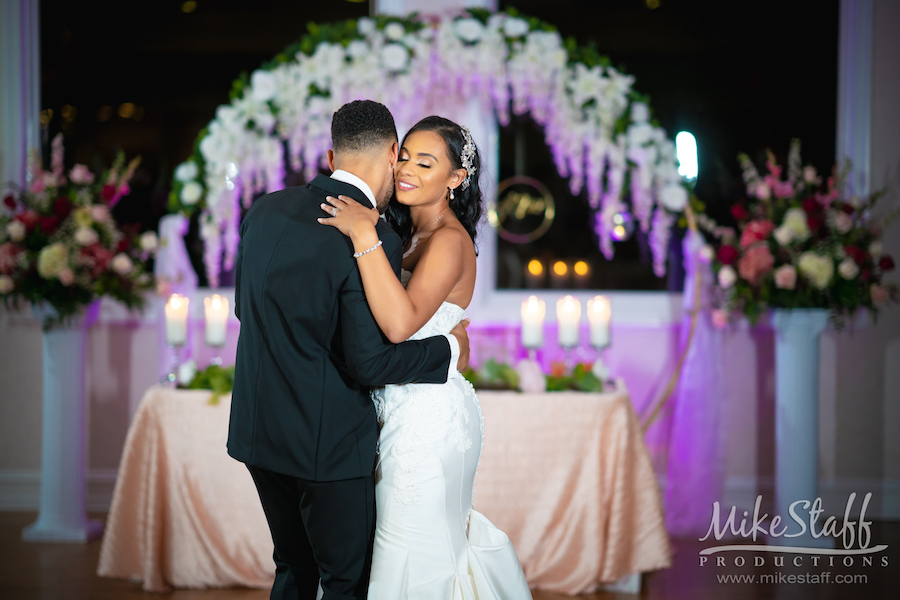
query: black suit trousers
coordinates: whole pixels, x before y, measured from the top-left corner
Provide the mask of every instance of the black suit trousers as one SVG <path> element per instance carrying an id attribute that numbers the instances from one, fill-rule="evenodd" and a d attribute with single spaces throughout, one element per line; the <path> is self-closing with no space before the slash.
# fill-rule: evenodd
<path id="1" fill-rule="evenodd" d="M 274 542 L 274 558 L 276 565 L 276 578 L 270 596 L 271 600 L 315 600 L 320 577 L 324 593 L 323 600 L 366 599 L 370 571 L 375 528 L 374 476 L 326 482 L 313 482 L 261 468 L 248 466 L 258 491 Z"/>

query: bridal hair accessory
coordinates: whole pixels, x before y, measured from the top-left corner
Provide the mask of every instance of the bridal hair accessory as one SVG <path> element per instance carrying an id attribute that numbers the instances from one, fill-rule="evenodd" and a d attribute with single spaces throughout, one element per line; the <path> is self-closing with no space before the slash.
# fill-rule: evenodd
<path id="1" fill-rule="evenodd" d="M 460 157 L 463 168 L 468 172 L 460 187 L 464 190 L 468 188 L 471 178 L 475 171 L 474 163 L 474 159 L 476 148 L 473 139 L 469 130 L 465 125 L 460 126 L 464 141 L 464 145 Z M 452 189 L 451 191 L 451 199 L 453 198 Z"/>
<path id="2" fill-rule="evenodd" d="M 369 248 L 363 251 L 359 252 L 355 252 L 353 255 L 354 258 L 358 258 L 371 252 L 379 248 L 382 244 L 382 240 L 379 240 L 376 244 Z"/>

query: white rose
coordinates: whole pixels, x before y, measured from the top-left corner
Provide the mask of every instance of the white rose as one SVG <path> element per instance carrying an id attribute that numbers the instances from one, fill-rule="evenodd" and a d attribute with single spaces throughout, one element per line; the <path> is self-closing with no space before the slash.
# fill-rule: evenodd
<path id="1" fill-rule="evenodd" d="M 539 364 L 535 361 L 526 359 L 517 364 L 516 371 L 519 377 L 519 388 L 522 392 L 529 393 L 542 393 L 546 391 L 546 380 Z"/>
<path id="2" fill-rule="evenodd" d="M 183 186 L 180 196 L 181 201 L 186 205 L 193 205 L 202 197 L 203 191 L 202 186 L 195 181 L 189 181 Z"/>
<path id="3" fill-rule="evenodd" d="M 855 261 L 851 258 L 847 257 L 838 265 L 838 271 L 843 278 L 849 280 L 855 278 L 859 272 L 859 268 Z"/>
<path id="4" fill-rule="evenodd" d="M 803 168 L 803 179 L 806 184 L 812 185 L 816 185 L 819 181 L 819 179 L 815 167 L 811 166 L 807 166 Z"/>
<path id="5" fill-rule="evenodd" d="M 58 278 L 61 283 L 65 286 L 71 286 L 74 282 L 75 277 L 73 272 L 70 268 L 66 267 L 59 272 Z"/>
<path id="6" fill-rule="evenodd" d="M 384 32 L 386 37 L 391 40 L 395 41 L 399 40 L 404 36 L 406 32 L 404 26 L 397 22 L 391 22 L 385 26 Z"/>
<path id="7" fill-rule="evenodd" d="M 853 221 L 851 216 L 842 211 L 834 211 L 832 219 L 835 228 L 838 233 L 845 234 L 851 230 L 853 226 Z"/>
<path id="8" fill-rule="evenodd" d="M 26 233 L 26 229 L 23 223 L 19 221 L 11 221 L 6 228 L 6 232 L 12 242 L 21 242 L 25 237 Z"/>
<path id="9" fill-rule="evenodd" d="M 352 58 L 358 58 L 366 55 L 369 51 L 369 45 L 365 42 L 361 40 L 354 40 L 348 45 L 347 50 L 347 54 Z"/>
<path id="10" fill-rule="evenodd" d="M 688 194 L 686 189 L 681 184 L 668 184 L 660 191 L 660 201 L 665 208 L 673 212 L 678 212 L 683 211 L 688 202 Z"/>
<path id="11" fill-rule="evenodd" d="M 523 19 L 515 17 L 510 17 L 505 20 L 503 28 L 506 37 L 514 38 L 526 35 L 530 30 L 528 23 Z"/>
<path id="12" fill-rule="evenodd" d="M 715 256 L 715 252 L 713 248 L 708 244 L 703 245 L 698 252 L 698 257 L 702 262 L 707 264 L 711 263 Z"/>
<path id="13" fill-rule="evenodd" d="M 86 165 L 80 164 L 76 164 L 71 170 L 69 176 L 72 183 L 79 185 L 84 185 L 91 184 L 94 180 L 94 175 L 90 171 Z"/>
<path id="14" fill-rule="evenodd" d="M 639 102 L 634 102 L 631 107 L 631 114 L 632 120 L 638 123 L 645 123 L 649 121 L 649 108 L 645 103 Z"/>
<path id="15" fill-rule="evenodd" d="M 176 180 L 183 182 L 187 182 L 196 178 L 199 172 L 196 163 L 192 161 L 187 161 L 182 163 L 176 168 L 174 176 Z"/>
<path id="16" fill-rule="evenodd" d="M 868 251 L 872 257 L 876 260 L 883 254 L 883 245 L 880 240 L 876 240 L 870 244 Z"/>
<path id="17" fill-rule="evenodd" d="M 381 56 L 382 62 L 385 68 L 390 71 L 401 71 L 407 66 L 409 57 L 408 50 L 400 44 L 392 43 L 384 46 L 381 51 Z"/>
<path id="18" fill-rule="evenodd" d="M 482 38 L 484 31 L 484 27 L 481 22 L 474 18 L 463 18 L 456 21 L 453 26 L 454 31 L 459 38 L 466 42 L 472 43 L 476 42 Z"/>
<path id="19" fill-rule="evenodd" d="M 832 277 L 834 270 L 834 264 L 832 258 L 819 255 L 811 251 L 802 253 L 798 261 L 798 269 L 802 275 L 808 279 L 813 285 L 819 289 L 823 289 L 827 287 Z"/>
<path id="20" fill-rule="evenodd" d="M 609 369 L 602 360 L 598 358 L 593 364 L 591 371 L 593 375 L 602 381 L 608 380 L 609 376 Z"/>
<path id="21" fill-rule="evenodd" d="M 114 271 L 121 275 L 127 275 L 133 269 L 133 264 L 130 258 L 125 253 L 119 253 L 112 259 L 111 266 Z"/>
<path id="22" fill-rule="evenodd" d="M 7 294 L 11 292 L 14 288 L 14 280 L 10 276 L 4 275 L 0 275 L 0 294 Z"/>
<path id="23" fill-rule="evenodd" d="M 140 236 L 139 244 L 142 250 L 146 252 L 152 253 L 156 251 L 158 246 L 158 240 L 155 232 L 151 231 L 147 231 Z"/>
<path id="24" fill-rule="evenodd" d="M 180 385 L 188 385 L 194 378 L 197 372 L 197 366 L 195 361 L 191 359 L 179 365 L 177 373 L 177 380 Z"/>
<path id="25" fill-rule="evenodd" d="M 366 36 L 374 32 L 376 27 L 375 22 L 371 19 L 367 17 L 363 17 L 359 19 L 357 24 L 359 33 L 364 36 Z"/>
<path id="26" fill-rule="evenodd" d="M 81 246 L 89 246 L 98 242 L 99 238 L 98 234 L 93 227 L 86 226 L 82 226 L 77 228 L 74 234 L 74 239 L 77 244 Z"/>
<path id="27" fill-rule="evenodd" d="M 790 229 L 793 235 L 793 239 L 800 241 L 806 240 L 809 236 L 810 232 L 805 211 L 800 208 L 791 208 L 786 212 L 782 226 Z"/>
<path id="28" fill-rule="evenodd" d="M 766 183 L 761 182 L 756 185 L 755 194 L 759 200 L 768 200 L 771 196 L 771 190 Z"/>
<path id="29" fill-rule="evenodd" d="M 251 99 L 257 102 L 264 102 L 269 100 L 274 97 L 277 91 L 277 81 L 274 75 L 270 72 L 265 70 L 259 69 L 252 74 L 250 83 L 251 87 Z"/>
<path id="30" fill-rule="evenodd" d="M 724 289 L 730 288 L 737 280 L 737 275 L 733 267 L 729 265 L 725 265 L 718 271 L 718 278 L 719 286 Z"/>
<path id="31" fill-rule="evenodd" d="M 787 246 L 793 240 L 794 234 L 792 229 L 784 224 L 777 228 L 773 231 L 773 235 L 776 240 L 780 246 Z"/>

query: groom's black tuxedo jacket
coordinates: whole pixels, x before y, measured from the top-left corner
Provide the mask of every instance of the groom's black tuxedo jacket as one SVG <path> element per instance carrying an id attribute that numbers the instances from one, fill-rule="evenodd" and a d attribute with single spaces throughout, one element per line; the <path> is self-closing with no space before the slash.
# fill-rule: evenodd
<path id="1" fill-rule="evenodd" d="M 324 214 L 319 207 L 327 195 L 348 195 L 366 206 L 372 206 L 363 193 L 354 186 L 320 175 L 311 184 L 271 193 L 256 201 L 243 219 L 236 268 L 235 315 L 241 321 L 227 450 L 232 457 L 249 465 L 312 481 L 332 481 L 373 475 L 378 425 L 367 387 L 395 383 L 444 383 L 447 379 L 451 351 L 446 336 L 395 345 L 388 342 L 379 329 L 367 305 L 350 240 L 337 229 L 317 222 Z M 395 272 L 399 274 L 402 250 L 399 238 L 382 219 L 376 229 Z"/>

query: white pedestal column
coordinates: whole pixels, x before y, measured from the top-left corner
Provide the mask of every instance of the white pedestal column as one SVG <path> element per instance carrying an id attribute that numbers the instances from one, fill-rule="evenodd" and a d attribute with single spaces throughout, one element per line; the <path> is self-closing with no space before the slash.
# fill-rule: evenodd
<path id="1" fill-rule="evenodd" d="M 808 546 L 829 547 L 833 545 L 831 538 L 813 538 L 809 532 L 809 510 L 818 495 L 818 419 L 819 342 L 821 333 L 827 326 L 829 311 L 824 309 L 773 310 L 773 320 L 776 332 L 776 488 L 775 492 L 776 514 L 781 516 L 783 526 L 787 526 L 786 535 L 800 533 L 800 526 L 790 517 L 789 508 L 793 502 L 806 501 L 809 505 L 799 505 L 795 511 L 807 524 L 806 534 L 796 537 L 773 537 L 768 543 L 789 546 Z"/>
<path id="2" fill-rule="evenodd" d="M 84 542 L 102 533 L 102 523 L 88 520 L 85 507 L 87 416 L 85 375 L 86 369 L 86 345 L 87 325 L 97 313 L 99 306 L 96 302 L 88 310 L 88 314 L 79 318 L 69 327 L 59 327 L 43 334 L 43 376 L 41 483 L 38 520 L 23 530 L 22 536 L 25 541 L 61 542 Z M 43 319 L 42 311 L 35 310 L 35 317 Z"/>

